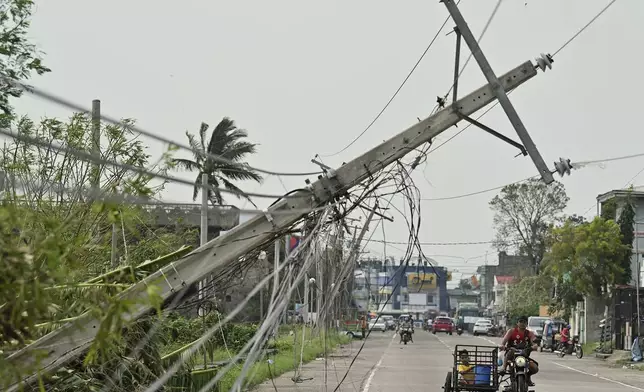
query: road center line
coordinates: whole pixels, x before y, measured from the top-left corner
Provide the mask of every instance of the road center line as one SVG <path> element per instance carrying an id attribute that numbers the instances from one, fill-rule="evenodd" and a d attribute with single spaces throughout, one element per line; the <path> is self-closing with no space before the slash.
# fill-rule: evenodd
<path id="1" fill-rule="evenodd" d="M 444 341 L 436 335 L 434 334 L 430 335 L 433 336 L 435 338 L 448 349 L 451 351 L 452 349 L 452 347 L 450 346 Z"/>
<path id="2" fill-rule="evenodd" d="M 371 370 L 365 383 L 361 391 L 362 392 L 368 392 L 377 371 L 380 367 L 381 366 L 387 352 L 397 335 L 397 333 L 394 333 L 390 342 L 384 351 L 380 358 L 376 364 Z"/>
<path id="3" fill-rule="evenodd" d="M 481 339 L 489 343 L 490 343 L 495 346 L 497 346 L 500 344 L 497 342 L 495 342 L 485 337 L 477 336 Z"/>
<path id="4" fill-rule="evenodd" d="M 557 362 L 551 361 L 554 364 L 560 367 L 582 374 L 593 377 L 625 387 L 630 388 L 634 390 L 640 391 L 644 391 L 644 388 L 642 388 L 631 385 L 615 380 L 605 377 L 594 374 L 589 373 Z"/>

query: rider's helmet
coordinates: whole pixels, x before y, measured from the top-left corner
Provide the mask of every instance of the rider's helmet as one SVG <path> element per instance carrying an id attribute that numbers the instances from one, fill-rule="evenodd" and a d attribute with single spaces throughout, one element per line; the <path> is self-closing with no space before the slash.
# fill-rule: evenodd
<path id="1" fill-rule="evenodd" d="M 567 329 L 571 329 L 571 325 L 569 324 L 567 324 L 566 327 Z"/>
<path id="2" fill-rule="evenodd" d="M 517 319 L 517 323 L 527 323 L 528 319 L 528 317 L 526 316 L 519 316 L 518 321 Z"/>

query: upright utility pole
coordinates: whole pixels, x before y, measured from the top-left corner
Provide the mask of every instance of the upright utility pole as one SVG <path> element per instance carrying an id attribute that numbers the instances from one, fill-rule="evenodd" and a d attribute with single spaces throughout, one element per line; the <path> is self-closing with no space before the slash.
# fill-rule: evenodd
<path id="1" fill-rule="evenodd" d="M 291 251 L 290 246 L 290 240 L 291 236 L 287 234 L 284 238 L 285 243 L 284 252 L 284 260 L 287 260 L 289 256 Z M 287 324 L 288 305 L 284 311 L 282 318 L 282 324 Z M 290 274 L 290 270 L 291 271 L 290 267 L 292 263 L 289 263 L 289 267 L 288 272 L 287 279 L 289 279 L 289 285 L 292 278 Z"/>
<path id="2" fill-rule="evenodd" d="M 92 101 L 91 123 L 92 121 L 92 153 L 95 157 L 100 158 L 101 152 L 100 140 L 101 136 L 101 104 L 100 100 L 96 99 Z M 91 183 L 94 188 L 98 188 L 100 185 L 100 165 L 97 163 L 92 163 L 92 170 Z"/>
<path id="3" fill-rule="evenodd" d="M 306 274 L 305 272 L 304 289 L 304 300 L 303 307 L 305 312 L 304 323 L 308 324 L 310 320 L 310 315 L 311 311 L 309 308 L 310 301 L 309 284 L 309 276 L 308 271 Z"/>
<path id="4" fill-rule="evenodd" d="M 208 196 L 209 182 L 209 175 L 203 172 L 201 179 L 202 191 L 200 225 L 200 246 L 204 246 L 208 241 L 208 206 L 209 200 Z M 205 285 L 204 280 L 200 280 L 198 284 L 198 296 L 200 305 L 199 306 L 199 316 L 204 316 L 203 301 L 205 296 L 204 291 Z"/>
<path id="5" fill-rule="evenodd" d="M 92 147 L 91 151 L 92 155 L 98 159 L 101 159 L 101 101 L 97 99 L 92 101 L 91 121 L 92 131 Z M 115 269 L 118 265 L 118 252 L 117 248 L 118 242 L 118 226 L 115 221 L 112 225 L 111 250 L 111 267 Z M 92 163 L 91 168 L 91 175 L 90 179 L 93 190 L 93 195 L 100 188 L 101 166 L 97 163 Z"/>
<path id="6" fill-rule="evenodd" d="M 640 302 L 640 289 L 641 281 L 640 283 L 641 268 L 640 263 L 639 240 L 639 222 L 635 222 L 635 230 L 636 252 L 636 270 L 637 274 L 636 281 L 636 299 L 637 335 L 639 338 L 641 335 L 641 325 Z"/>
<path id="7" fill-rule="evenodd" d="M 274 275 L 273 282 L 273 292 L 276 293 L 279 288 L 279 276 L 280 254 L 280 239 L 279 237 L 275 239 L 274 246 L 274 262 L 273 271 Z M 276 328 L 276 334 L 279 327 L 279 319 Z"/>

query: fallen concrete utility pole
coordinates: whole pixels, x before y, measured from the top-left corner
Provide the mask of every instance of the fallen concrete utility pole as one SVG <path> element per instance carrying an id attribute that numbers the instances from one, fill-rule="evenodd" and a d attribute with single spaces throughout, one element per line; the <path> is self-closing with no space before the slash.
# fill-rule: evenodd
<path id="1" fill-rule="evenodd" d="M 297 191 L 269 208 L 263 215 L 259 215 L 238 226 L 223 236 L 216 238 L 179 260 L 156 272 L 123 293 L 121 298 L 135 300 L 146 296 L 146 286 L 153 284 L 158 285 L 161 297 L 166 299 L 180 290 L 204 279 L 212 272 L 236 260 L 258 246 L 274 238 L 276 232 L 287 228 L 307 214 L 304 210 L 321 207 L 346 194 L 351 188 L 405 156 L 416 148 L 428 142 L 463 119 L 496 100 L 499 86 L 505 91 L 511 91 L 538 74 L 537 68 L 531 61 L 527 61 L 498 78 L 498 86 L 494 83 L 489 83 L 379 145 L 335 170 L 329 170 L 306 190 Z M 48 334 L 8 357 L 9 363 L 19 368 L 28 368 L 38 363 L 39 373 L 43 374 L 54 370 L 80 355 L 90 346 L 100 328 L 101 321 L 88 313 L 81 317 L 73 324 L 68 324 Z M 126 321 L 137 319 L 150 310 L 147 305 L 134 306 L 123 316 Z M 32 382 L 36 376 L 31 376 L 23 381 Z M 18 388 L 16 383 L 10 390 Z"/>

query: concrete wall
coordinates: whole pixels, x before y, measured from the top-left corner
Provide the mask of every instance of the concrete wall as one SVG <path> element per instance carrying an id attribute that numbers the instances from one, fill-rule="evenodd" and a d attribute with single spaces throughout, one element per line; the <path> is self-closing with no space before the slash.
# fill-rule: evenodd
<path id="1" fill-rule="evenodd" d="M 606 304 L 603 299 L 588 297 L 585 300 L 585 318 L 583 327 L 584 331 L 584 334 L 580 336 L 584 343 L 593 342 L 599 342 L 601 335 L 601 329 L 599 326 L 601 321 L 604 317 L 606 308 Z"/>

